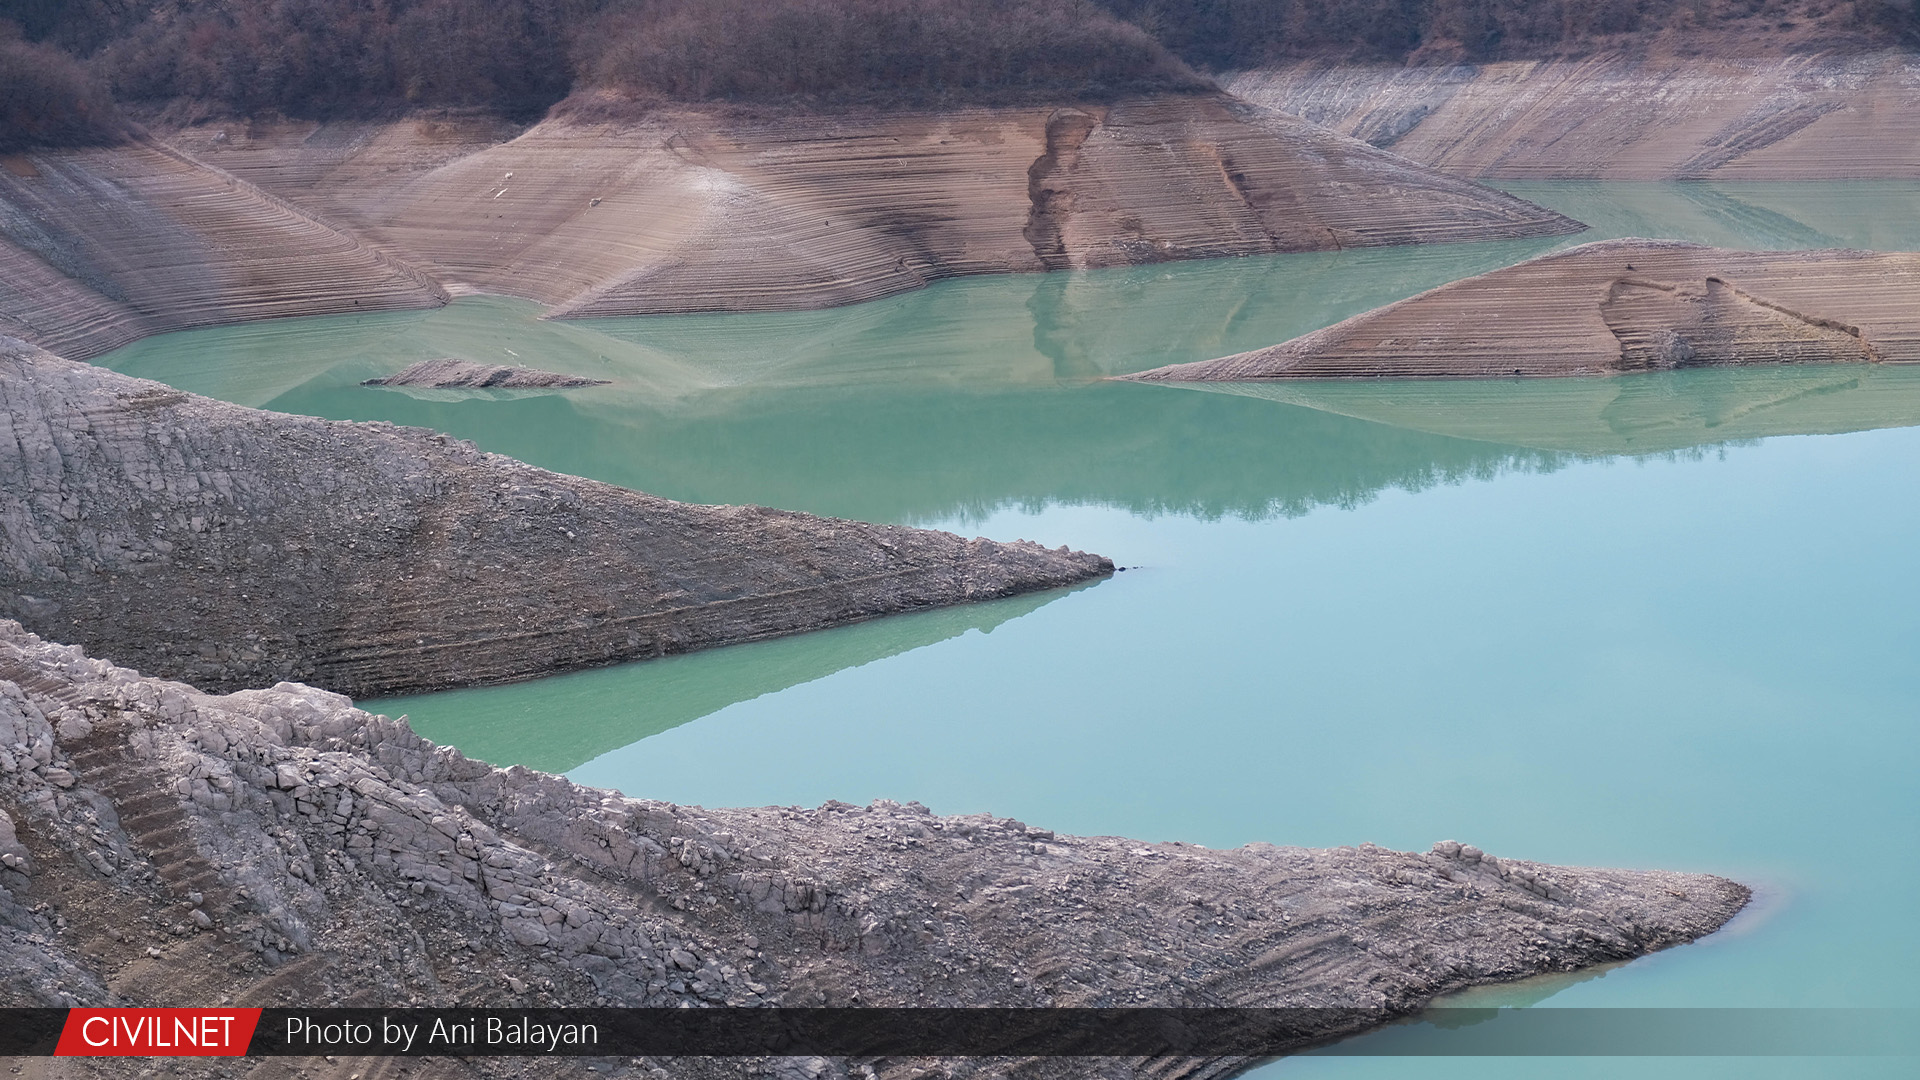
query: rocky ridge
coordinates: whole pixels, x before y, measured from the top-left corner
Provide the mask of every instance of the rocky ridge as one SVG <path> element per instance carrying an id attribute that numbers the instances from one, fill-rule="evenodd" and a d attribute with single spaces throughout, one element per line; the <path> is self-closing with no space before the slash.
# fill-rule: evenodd
<path id="1" fill-rule="evenodd" d="M 1394 376 L 1499 376 L 1605 374 L 1716 365 L 1811 363 L 1920 363 L 1920 255 L 1839 250 L 1779 252 L 1732 251 L 1670 241 L 1624 239 L 1584 245 L 1450 284 L 1265 349 L 1124 376 L 1139 381 L 1205 381 Z"/>
<path id="2" fill-rule="evenodd" d="M 987 815 L 940 817 L 915 804 L 711 810 L 625 797 L 520 768 L 496 769 L 414 736 L 404 722 L 362 713 L 343 697 L 292 683 L 220 696 L 140 675 L 0 622 L 0 953 L 12 975 L 0 989 L 3 1004 L 544 1005 L 1351 1006 L 1403 1014 L 1444 990 L 1633 957 L 1709 934 L 1745 905 L 1747 889 L 1711 875 L 1556 867 L 1495 857 L 1450 841 L 1418 855 L 1373 847 L 1312 850 L 1258 844 L 1232 851 L 1066 835 Z M 948 1061 L 950 1077 L 1086 1075 L 1087 1062 Z M 1245 1062 L 1183 1060 L 1097 1065 L 1101 1075 L 1218 1076 Z M 813 1077 L 919 1076 L 927 1061 L 815 1062 Z M 761 1076 L 772 1066 L 756 1059 L 677 1060 L 674 1076 Z M 352 1063 L 312 1062 L 307 1075 L 345 1074 Z M 654 1062 L 617 1063 L 619 1070 L 658 1076 Z M 486 1072 L 486 1061 L 436 1071 Z"/>
<path id="3" fill-rule="evenodd" d="M 605 380 L 509 365 L 487 365 L 451 357 L 418 362 L 393 375 L 362 381 L 365 386 L 417 387 L 440 389 L 531 389 L 568 388 L 608 384 Z"/>
<path id="4" fill-rule="evenodd" d="M 1110 574 L 1113 563 L 1096 555 L 745 506 L 693 506 L 535 468 L 427 430 L 319 420 L 241 408 L 56 357 L 0 338 L 0 613 L 152 672 L 224 689 L 295 679 L 365 695 L 497 682 L 830 626 L 875 616 L 1072 584 Z"/>

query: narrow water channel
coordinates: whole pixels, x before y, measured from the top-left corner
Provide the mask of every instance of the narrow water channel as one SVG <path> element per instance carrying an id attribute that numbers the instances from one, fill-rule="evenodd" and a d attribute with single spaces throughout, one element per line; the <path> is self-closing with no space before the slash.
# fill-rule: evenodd
<path id="1" fill-rule="evenodd" d="M 1100 376 L 1267 345 L 1387 301 L 1550 249 L 1559 240 L 1294 256 L 952 282 L 840 311 L 554 323 L 522 301 L 473 297 L 440 311 L 297 320 L 154 337 L 103 359 L 115 369 L 272 410 L 432 426 L 537 464 L 691 501 L 754 503 L 1099 550 L 1130 569 L 1094 586 L 510 686 L 368 703 L 482 759 L 545 768 L 637 795 L 711 806 L 917 799 L 940 813 L 994 811 L 1069 832 L 1200 842 L 1422 847 L 1446 837 L 1542 862 L 1714 871 L 1758 886 L 1756 907 L 1711 940 L 1509 999 L 1582 1006 L 1920 1007 L 1916 777 L 1920 769 L 1920 497 L 1920 370 L 1845 367 L 1676 373 L 1612 379 L 1187 388 L 1099 382 Z M 1597 225 L 1574 242 L 1632 233 L 1751 247 L 1920 247 L 1920 184 L 1524 184 L 1515 191 Z M 1472 1059 L 1308 1056 L 1267 1065 L 1262 1077 L 1904 1076 L 1911 1058 Z M 613 378 L 615 385 L 554 394 L 407 392 L 359 387 L 360 380 L 443 354 Z"/>

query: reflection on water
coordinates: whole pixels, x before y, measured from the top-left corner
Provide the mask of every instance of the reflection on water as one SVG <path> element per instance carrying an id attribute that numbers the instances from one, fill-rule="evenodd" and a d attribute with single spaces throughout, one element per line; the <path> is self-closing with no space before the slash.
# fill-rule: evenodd
<path id="1" fill-rule="evenodd" d="M 1810 365 L 1769 368 L 1713 368 L 1635 376 L 1470 380 L 1296 380 L 1230 384 L 1167 384 L 1172 386 L 1270 400 L 1434 434 L 1586 455 L 1640 454 L 1789 434 L 1827 434 L 1920 424 L 1920 365 Z"/>
<path id="2" fill-rule="evenodd" d="M 1088 585 L 1019 597 L 903 615 L 697 654 L 678 655 L 614 668 L 575 672 L 529 683 L 382 700 L 377 708 L 390 715 L 409 715 L 415 730 L 425 737 L 457 744 L 469 757 L 563 773 L 602 754 L 742 702 L 972 632 L 990 634 L 997 627 Z M 553 723 L 554 701 L 567 701 L 566 723 Z"/>
<path id="3" fill-rule="evenodd" d="M 1920 420 L 1920 373 L 1880 368 L 1732 370 L 1646 374 L 1626 378 L 1432 383 L 1326 383 L 1192 389 L 1103 385 L 1100 377 L 1271 344 L 1403 296 L 1572 241 L 1544 240 L 1261 257 L 1108 271 L 974 278 L 851 308 L 812 312 L 550 322 L 527 302 L 468 297 L 441 311 L 385 313 L 226 327 L 149 339 L 105 359 L 112 367 L 247 404 L 342 418 L 383 419 L 446 430 L 534 463 L 690 501 L 763 504 L 884 521 L 974 520 L 1001 507 L 1065 503 L 1110 505 L 1138 512 L 1255 517 L 1360 502 L 1384 488 L 1414 489 L 1509 469 L 1558 468 L 1567 455 L 1645 453 L 1778 435 L 1909 425 Z M 1514 189 L 1598 226 L 1579 240 L 1628 232 L 1759 246 L 1920 242 L 1919 184 L 1769 185 L 1558 183 Z M 360 381 L 442 354 L 522 364 L 613 380 L 614 385 L 543 394 L 402 393 L 358 386 Z"/>
<path id="4" fill-rule="evenodd" d="M 1914 1005 L 1920 942 L 1910 910 L 1920 882 L 1911 779 L 1920 768 L 1920 565 L 1913 558 L 1920 371 L 1879 367 L 1721 370 L 1576 380 L 1314 384 L 1196 389 L 1103 382 L 1097 377 L 1267 345 L 1405 295 L 1538 253 L 1540 242 L 1304 255 L 963 281 L 834 312 L 554 323 L 525 303 L 471 298 L 446 309 L 216 329 L 150 339 L 106 359 L 111 366 L 252 405 L 435 427 L 539 464 L 688 500 L 752 503 L 1074 544 L 1134 568 L 1094 587 L 484 690 L 372 704 L 483 758 L 568 768 L 575 779 L 678 802 L 717 805 L 918 799 L 941 813 L 995 811 L 1070 832 L 1198 842 L 1423 847 L 1445 837 L 1548 863 L 1711 870 L 1763 887 L 1776 901 L 1766 921 L 1569 984 L 1539 983 L 1555 1005 Z M 1571 185 L 1513 187 L 1599 227 L 1579 240 L 1634 232 L 1726 244 L 1920 247 L 1920 185 Z M 612 378 L 617 384 L 528 397 L 434 400 L 357 386 L 359 380 L 444 354 Z M 1529 1059 L 1413 1059 L 1306 1056 L 1271 1065 L 1273 1077 L 1533 1078 Z M 1636 1059 L 1636 1077 L 1905 1077 L 1910 1060 Z M 1554 1077 L 1617 1078 L 1618 1060 L 1560 1058 Z"/>
<path id="5" fill-rule="evenodd" d="M 1842 247 L 1889 251 L 1920 251 L 1920 184 L 1913 181 L 1797 182 L 1515 182 L 1497 185 L 1518 196 L 1546 204 L 1589 225 L 1591 231 L 1572 238 L 1572 242 L 1627 236 L 1680 239 L 1722 247 L 1767 250 Z"/>

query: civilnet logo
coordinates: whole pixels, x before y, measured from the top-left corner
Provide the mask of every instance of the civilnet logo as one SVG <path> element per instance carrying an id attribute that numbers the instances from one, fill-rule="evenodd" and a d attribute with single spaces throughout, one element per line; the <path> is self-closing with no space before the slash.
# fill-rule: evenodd
<path id="1" fill-rule="evenodd" d="M 258 1009 L 72 1009 L 68 1014 L 55 1051 L 56 1056 L 241 1056 L 246 1053 L 262 1010 Z"/>

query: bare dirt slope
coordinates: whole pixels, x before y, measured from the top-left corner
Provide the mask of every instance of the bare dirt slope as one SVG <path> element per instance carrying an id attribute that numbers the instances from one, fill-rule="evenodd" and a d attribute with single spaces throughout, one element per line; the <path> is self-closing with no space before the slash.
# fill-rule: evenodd
<path id="1" fill-rule="evenodd" d="M 319 207 L 455 287 L 530 296 L 566 316 L 823 307 L 895 293 L 950 275 L 1128 264 L 1220 255 L 1553 234 L 1578 230 L 1575 222 L 1508 196 L 1453 180 L 1321 129 L 1217 96 L 1170 96 L 1079 108 L 974 109 L 935 113 L 743 115 L 710 109 L 664 108 L 634 119 L 596 120 L 589 106 L 564 111 L 513 139 L 455 155 L 415 124 L 239 130 L 194 128 L 169 136 L 175 145 L 293 200 Z M 409 165 L 404 146 L 419 141 L 422 157 Z"/>
<path id="2" fill-rule="evenodd" d="M 0 169 L 0 332 L 79 356 L 93 356 L 149 333 L 243 319 L 439 305 L 446 293 L 426 277 L 276 197 L 158 144 L 137 143 L 113 148 L 33 153 L 9 157 Z"/>
<path id="3" fill-rule="evenodd" d="M 1270 348 L 1126 376 L 1143 381 L 1217 381 L 1368 376 L 1478 376 L 1602 374 L 1722 364 L 1920 362 L 1920 255 L 1853 251 L 1743 252 L 1675 242 L 1629 239 L 1588 244 L 1440 287 Z"/>
<path id="4" fill-rule="evenodd" d="M 1619 55 L 1465 65 L 1336 65 L 1310 60 L 1239 74 L 1228 84 L 1241 97 L 1308 119 L 1454 175 L 1485 179 L 1712 179 L 1744 180 L 1920 178 L 1920 53 L 1880 52 L 1864 55 L 1790 55 L 1745 60 L 1702 57 L 1629 58 Z"/>
<path id="5" fill-rule="evenodd" d="M 1099 556 L 752 507 L 693 506 L 537 469 L 422 429 L 326 421 L 245 409 L 59 358 L 0 338 L 0 613 L 151 671 L 223 688 L 266 685 L 290 677 L 362 695 L 502 681 L 823 627 L 874 616 L 1075 583 L 1111 573 L 1112 562 Z"/>
<path id="6" fill-rule="evenodd" d="M 916 804 L 712 810 L 624 797 L 525 769 L 499 770 L 418 738 L 402 723 L 358 711 L 344 698 L 292 683 L 219 697 L 142 676 L 0 623 L 0 953 L 2 1004 L 586 1005 L 1296 1006 L 1372 1009 L 1371 1023 L 1410 1011 L 1439 991 L 1634 957 L 1712 933 L 1747 902 L 1745 887 L 1711 875 L 1547 867 L 1447 842 L 1422 855 L 1365 846 L 1319 851 L 1258 845 L 1222 852 L 1185 844 L 1070 837 L 989 815 L 937 817 Z M 765 1059 L 677 1061 L 675 1076 L 765 1076 Z M 1065 1061 L 1013 1070 L 1016 1075 L 1131 1075 L 1129 1062 Z M 1155 1076 L 1219 1075 L 1230 1061 L 1155 1061 Z M 952 1076 L 1005 1075 L 1008 1062 L 954 1061 Z M 873 1062 L 885 1077 L 917 1076 L 924 1061 Z M 847 1077 L 850 1062 L 834 1062 L 810 1075 Z M 1335 1032 L 1370 1022 L 1345 1017 Z"/>

